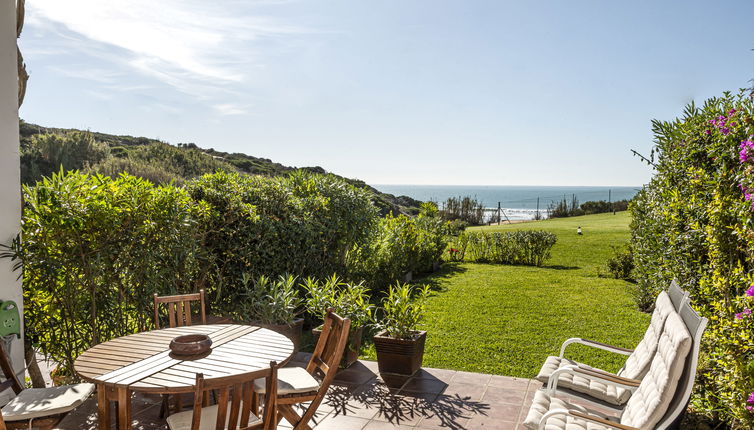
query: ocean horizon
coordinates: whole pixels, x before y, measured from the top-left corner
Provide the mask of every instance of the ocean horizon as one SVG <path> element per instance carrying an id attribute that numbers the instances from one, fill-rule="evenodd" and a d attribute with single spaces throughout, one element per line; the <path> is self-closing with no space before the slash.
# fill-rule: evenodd
<path id="1" fill-rule="evenodd" d="M 630 200 L 640 190 L 642 186 L 512 186 L 490 185 L 412 185 L 378 184 L 372 186 L 380 191 L 398 196 L 403 195 L 419 200 L 436 202 L 440 205 L 450 197 L 463 197 L 468 196 L 478 199 L 486 208 L 497 209 L 498 202 L 510 219 L 532 219 L 538 210 L 544 215 L 549 205 L 565 199 L 570 203 L 574 197 L 581 203 L 600 200 L 611 201 Z"/>

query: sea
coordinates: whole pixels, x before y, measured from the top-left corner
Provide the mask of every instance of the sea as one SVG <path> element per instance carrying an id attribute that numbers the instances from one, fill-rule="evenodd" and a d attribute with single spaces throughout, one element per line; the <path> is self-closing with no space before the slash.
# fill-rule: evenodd
<path id="1" fill-rule="evenodd" d="M 569 205 L 574 197 L 581 203 L 600 200 L 611 201 L 616 201 L 633 198 L 641 188 L 640 186 L 622 186 L 618 187 L 602 186 L 515 186 L 481 185 L 474 186 L 460 185 L 383 185 L 372 185 L 380 191 L 398 196 L 405 195 L 418 200 L 437 202 L 439 206 L 450 197 L 462 197 L 469 196 L 477 199 L 488 209 L 487 213 L 489 217 L 497 217 L 498 202 L 503 211 L 502 219 L 519 220 L 527 220 L 534 219 L 537 212 L 546 219 L 548 206 L 565 198 Z"/>

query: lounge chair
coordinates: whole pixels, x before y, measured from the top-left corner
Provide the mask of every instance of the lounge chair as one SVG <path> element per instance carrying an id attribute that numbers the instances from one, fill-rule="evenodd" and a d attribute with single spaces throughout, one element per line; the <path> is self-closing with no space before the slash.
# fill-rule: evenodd
<path id="1" fill-rule="evenodd" d="M 701 338 L 707 324 L 707 319 L 699 316 L 688 303 L 685 299 L 679 313 L 674 313 L 668 316 L 660 337 L 657 350 L 653 355 L 650 370 L 641 381 L 627 380 L 628 384 L 622 384 L 627 388 L 638 382 L 638 387 L 623 408 L 617 411 L 615 416 L 606 415 L 568 402 L 557 395 L 558 379 L 555 379 L 553 385 L 537 392 L 524 424 L 528 429 L 551 430 L 565 429 L 572 430 L 598 430 L 617 429 L 626 430 L 643 429 L 662 430 L 674 427 L 680 420 L 688 404 L 695 378 Z M 603 378 L 604 382 L 613 385 L 620 385 L 620 381 Z M 576 368 L 575 372 L 590 372 Z"/>
<path id="2" fill-rule="evenodd" d="M 608 384 L 592 377 L 593 373 L 597 373 L 603 376 L 614 376 L 636 380 L 641 380 L 648 371 L 667 317 L 672 314 L 677 312 L 669 294 L 663 291 L 658 295 L 650 323 L 643 338 L 634 350 L 617 347 L 599 342 L 580 338 L 572 338 L 565 341 L 562 345 L 559 356 L 548 356 L 536 379 L 547 385 L 553 377 L 558 379 L 558 389 L 580 396 L 586 395 L 587 400 L 595 399 L 610 405 L 624 405 L 628 400 L 636 386 L 627 388 Z M 576 343 L 581 344 L 629 356 L 623 367 L 616 375 L 597 368 L 565 358 L 565 354 L 567 346 Z M 570 371 L 576 368 L 590 370 L 589 374 L 582 372 L 578 373 Z"/>

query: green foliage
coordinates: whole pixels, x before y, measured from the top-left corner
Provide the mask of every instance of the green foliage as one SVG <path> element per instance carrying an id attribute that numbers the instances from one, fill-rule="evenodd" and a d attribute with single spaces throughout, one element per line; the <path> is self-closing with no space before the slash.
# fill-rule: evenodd
<path id="1" fill-rule="evenodd" d="M 361 327 L 366 327 L 374 321 L 372 313 L 374 308 L 370 301 L 367 287 L 362 284 L 353 284 L 342 282 L 335 274 L 323 281 L 319 281 L 312 278 L 305 279 L 301 284 L 302 289 L 306 292 L 306 310 L 320 321 L 324 321 L 328 308 L 334 308 L 336 314 L 351 319 L 351 329 L 355 330 Z"/>
<path id="2" fill-rule="evenodd" d="M 376 220 L 376 211 L 370 202 L 368 193 L 353 187 L 330 175 L 317 175 L 305 172 L 297 172 L 286 178 L 275 178 L 247 176 L 236 173 L 217 172 L 187 183 L 186 187 L 192 198 L 207 205 L 211 210 L 204 228 L 203 247 L 209 255 L 205 263 L 207 278 L 206 289 L 213 302 L 224 312 L 232 312 L 243 297 L 238 287 L 242 274 L 276 276 L 288 273 L 305 276 L 324 277 L 337 272 L 346 272 L 346 257 L 350 249 L 365 240 Z"/>
<path id="3" fill-rule="evenodd" d="M 193 202 L 183 190 L 173 187 L 154 188 L 149 182 L 130 176 L 115 178 L 72 173 L 55 174 L 32 187 L 24 186 L 23 242 L 15 241 L 9 255 L 23 261 L 25 332 L 27 339 L 61 365 L 64 374 L 72 375 L 73 360 L 86 349 L 102 341 L 151 327 L 152 293 L 170 294 L 193 291 L 199 268 L 198 260 L 201 254 L 198 238 L 200 221 L 205 212 L 203 207 Z"/>
<path id="4" fill-rule="evenodd" d="M 558 239 L 554 234 L 544 231 L 537 231 L 527 230 L 507 232 L 489 232 L 482 230 L 461 233 L 450 245 L 449 258 L 455 261 L 463 261 L 482 262 L 500 264 L 516 264 L 540 266 L 550 257 L 550 251 Z"/>
<path id="5" fill-rule="evenodd" d="M 263 274 L 253 279 L 247 272 L 241 275 L 241 294 L 242 298 L 237 307 L 228 314 L 235 320 L 251 323 L 256 322 L 275 325 L 282 324 L 292 324 L 300 313 L 304 302 L 300 297 L 296 283 L 296 277 L 292 275 L 281 275 L 276 279 L 271 279 Z"/>
<path id="6" fill-rule="evenodd" d="M 462 197 L 450 197 L 443 203 L 443 207 L 440 213 L 443 218 L 450 221 L 459 220 L 471 225 L 482 225 L 484 222 L 484 207 L 481 201 L 469 196 Z"/>
<path id="7" fill-rule="evenodd" d="M 394 216 L 388 215 L 380 220 L 371 234 L 367 242 L 352 249 L 349 255 L 350 278 L 366 280 L 369 286 L 375 289 L 383 289 L 396 280 L 402 279 L 407 272 L 425 272 L 431 270 L 434 263 L 440 260 L 448 242 L 448 223 L 436 216 L 436 212 L 426 211 L 415 218 L 410 218 L 404 215 Z"/>
<path id="8" fill-rule="evenodd" d="M 754 216 L 751 201 L 754 185 L 754 169 L 747 145 L 754 133 L 754 104 L 748 92 L 741 91 L 737 96 L 726 92 L 722 97 L 707 100 L 701 108 L 692 104 L 686 108 L 683 116 L 670 122 L 652 121 L 656 145 L 651 154 L 656 174 L 632 202 L 632 245 L 636 267 L 634 273 L 639 287 L 638 304 L 647 309 L 657 293 L 676 277 L 691 293 L 691 301 L 695 308 L 710 321 L 703 343 L 694 407 L 737 428 L 751 428 L 754 424 L 754 414 L 745 408 L 748 395 L 754 390 L 754 324 L 750 315 L 735 316 L 752 306 L 752 299 L 743 294 L 754 281 Z"/>
<path id="9" fill-rule="evenodd" d="M 634 263 L 633 254 L 630 247 L 622 249 L 615 248 L 612 256 L 607 261 L 606 266 L 607 270 L 614 279 L 625 279 L 627 280 L 632 279 L 632 274 L 634 267 Z"/>
<path id="10" fill-rule="evenodd" d="M 430 293 L 429 286 L 418 288 L 413 287 L 409 284 L 404 284 L 399 283 L 390 286 L 385 297 L 381 300 L 381 320 L 377 323 L 381 329 L 386 331 L 389 336 L 397 338 L 408 339 L 412 338 L 416 332 L 419 324 L 423 318 L 426 310 L 426 303 Z"/>
<path id="11" fill-rule="evenodd" d="M 110 156 L 109 148 L 105 145 L 96 141 L 91 133 L 75 131 L 64 134 L 41 134 L 33 136 L 27 145 L 22 146 L 21 153 L 22 183 L 32 182 L 43 176 L 48 176 L 61 170 L 80 170 L 96 164 L 106 159 Z"/>

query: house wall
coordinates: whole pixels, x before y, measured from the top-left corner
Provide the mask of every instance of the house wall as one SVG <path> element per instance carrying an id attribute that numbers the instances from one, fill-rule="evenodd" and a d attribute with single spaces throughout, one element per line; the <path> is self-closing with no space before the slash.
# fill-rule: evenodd
<path id="1" fill-rule="evenodd" d="M 0 243 L 7 244 L 19 233 L 21 210 L 18 99 L 15 6 L 15 0 L 0 0 Z M 22 310 L 22 287 L 18 272 L 12 271 L 12 265 L 8 259 L 0 259 L 0 300 L 14 300 Z M 19 371 L 24 368 L 23 355 L 23 344 L 19 339 L 12 343 L 11 351 L 14 367 Z"/>

